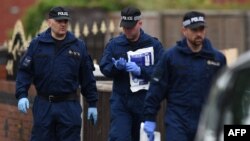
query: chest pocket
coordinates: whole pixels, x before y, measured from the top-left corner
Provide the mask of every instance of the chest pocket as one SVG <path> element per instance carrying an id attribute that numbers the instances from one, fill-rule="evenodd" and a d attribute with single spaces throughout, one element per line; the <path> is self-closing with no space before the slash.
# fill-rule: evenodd
<path id="1" fill-rule="evenodd" d="M 59 65 L 55 68 L 55 69 L 59 70 L 56 72 L 61 73 L 65 75 L 67 74 L 70 75 L 74 75 L 74 77 L 76 77 L 75 75 L 78 74 L 81 61 L 81 57 L 82 57 L 80 53 L 80 51 L 71 49 L 67 49 L 66 51 L 61 54 L 62 55 L 57 56 L 56 63 L 57 64 Z"/>
<path id="2" fill-rule="evenodd" d="M 47 72 L 50 64 L 50 56 L 47 54 L 37 54 L 33 56 L 34 61 L 33 66 L 34 64 L 34 70 L 35 74 L 42 74 L 46 72 L 49 73 Z"/>
<path id="3" fill-rule="evenodd" d="M 217 66 L 211 65 L 207 65 L 206 70 L 207 74 L 204 76 L 207 78 L 211 78 L 218 72 L 216 71 L 220 68 Z"/>
<path id="4" fill-rule="evenodd" d="M 189 71 L 189 67 L 190 66 L 186 65 L 182 64 L 184 65 L 180 65 L 176 64 L 178 65 L 173 65 L 173 68 L 172 73 L 173 77 L 179 77 L 184 78 L 189 77 L 190 73 Z"/>
<path id="5" fill-rule="evenodd" d="M 189 83 L 190 83 L 191 74 L 190 71 L 190 67 L 188 65 L 182 64 L 176 64 L 171 67 L 172 69 L 170 75 L 170 82 L 172 86 L 172 87 L 175 91 L 179 91 L 185 89 L 183 88 L 187 88 Z"/>

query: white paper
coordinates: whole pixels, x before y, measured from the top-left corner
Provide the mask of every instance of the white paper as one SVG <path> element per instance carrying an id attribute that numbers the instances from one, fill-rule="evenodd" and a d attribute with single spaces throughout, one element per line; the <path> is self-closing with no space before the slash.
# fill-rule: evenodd
<path id="1" fill-rule="evenodd" d="M 142 121 L 140 131 L 140 141 L 149 141 L 149 140 L 145 131 L 144 130 L 144 124 Z M 161 137 L 160 132 L 155 131 L 154 134 L 154 141 L 161 141 Z"/>
<path id="2" fill-rule="evenodd" d="M 135 51 L 131 51 L 127 52 L 128 57 L 128 61 L 130 62 L 134 62 L 138 65 L 143 66 L 150 66 L 154 64 L 154 52 L 153 47 L 149 47 L 147 48 L 139 49 Z M 134 92 L 145 89 L 146 90 L 148 90 L 149 86 L 149 81 L 147 81 L 141 78 L 139 78 L 135 76 L 130 73 L 129 78 L 130 76 L 130 83 L 131 87 L 130 88 L 132 92 Z"/>

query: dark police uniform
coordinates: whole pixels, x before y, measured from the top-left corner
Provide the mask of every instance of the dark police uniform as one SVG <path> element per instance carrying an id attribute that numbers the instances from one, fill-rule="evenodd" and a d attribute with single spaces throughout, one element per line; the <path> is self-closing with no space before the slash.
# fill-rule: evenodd
<path id="1" fill-rule="evenodd" d="M 144 99 L 146 95 L 147 90 L 142 90 L 135 92 L 131 92 L 130 87 L 129 73 L 124 70 L 118 70 L 112 62 L 112 58 L 119 59 L 120 57 L 124 58 L 128 61 L 127 52 L 130 51 L 135 51 L 144 48 L 153 47 L 154 53 L 154 64 L 158 61 L 160 55 L 163 51 L 163 48 L 160 42 L 156 39 L 146 34 L 141 28 L 140 32 L 140 36 L 138 41 L 134 43 L 129 42 L 127 38 L 122 34 L 110 40 L 105 49 L 102 57 L 100 63 L 100 67 L 101 71 L 104 75 L 113 79 L 113 87 L 112 94 L 110 99 L 111 115 L 111 128 L 109 134 L 109 141 L 139 141 L 139 136 L 140 124 L 143 120 L 143 113 Z M 150 66 L 140 66 L 141 70 L 141 74 L 140 78 L 142 78 L 146 80 L 150 80 L 154 65 Z"/>
<path id="2" fill-rule="evenodd" d="M 189 141 L 193 140 L 196 132 L 200 114 L 201 110 L 209 91 L 212 80 L 215 75 L 222 67 L 226 65 L 226 61 L 225 56 L 214 48 L 212 46 L 209 40 L 207 39 L 204 40 L 202 49 L 199 53 L 195 53 L 191 51 L 188 47 L 185 39 L 181 40 L 183 41 L 178 41 L 176 46 L 173 47 L 166 51 L 157 65 L 156 65 L 154 74 L 152 79 L 150 88 L 147 95 L 145 103 L 145 115 L 146 120 L 151 121 L 155 121 L 156 116 L 157 112 L 160 107 L 160 104 L 163 99 L 167 99 L 167 104 L 165 116 L 166 132 L 166 140 L 173 141 Z"/>
<path id="3" fill-rule="evenodd" d="M 37 93 L 35 98 L 33 108 L 33 119 L 34 121 L 31 139 L 40 139 L 41 141 L 60 140 L 75 141 L 80 140 L 81 120 L 82 122 L 81 115 L 82 109 L 77 97 L 77 90 L 81 85 L 81 92 L 88 102 L 90 107 L 95 106 L 97 99 L 97 93 L 96 82 L 93 73 L 93 66 L 92 61 L 87 52 L 84 42 L 78 39 L 68 31 L 65 38 L 62 42 L 55 41 L 51 35 L 51 29 L 49 28 L 33 40 L 32 41 L 21 61 L 16 81 L 16 98 L 19 99 L 28 96 L 28 90 L 32 82 L 34 83 Z M 58 134 L 54 135 L 55 129 Z"/>

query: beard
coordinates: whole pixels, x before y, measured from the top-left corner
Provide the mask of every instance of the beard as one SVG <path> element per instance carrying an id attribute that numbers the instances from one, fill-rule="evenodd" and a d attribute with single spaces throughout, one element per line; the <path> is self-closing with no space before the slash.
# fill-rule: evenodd
<path id="1" fill-rule="evenodd" d="M 203 42 L 204 39 L 201 37 L 197 37 L 192 40 L 189 40 L 189 41 L 192 45 L 192 46 L 196 48 L 202 46 Z"/>

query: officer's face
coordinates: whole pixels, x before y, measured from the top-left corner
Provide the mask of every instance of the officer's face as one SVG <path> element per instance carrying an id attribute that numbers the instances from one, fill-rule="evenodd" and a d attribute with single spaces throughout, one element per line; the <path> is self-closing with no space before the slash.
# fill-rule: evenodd
<path id="1" fill-rule="evenodd" d="M 123 27 L 123 30 L 125 35 L 127 39 L 133 42 L 137 41 L 139 38 L 140 34 L 140 30 L 142 23 L 142 21 L 138 21 L 134 27 L 130 28 Z"/>
<path id="2" fill-rule="evenodd" d="M 54 38 L 59 39 L 64 38 L 66 35 L 68 27 L 68 20 L 61 20 L 49 19 L 48 22 L 50 28 L 51 26 L 52 35 Z"/>
<path id="3" fill-rule="evenodd" d="M 206 31 L 204 26 L 201 26 L 193 29 L 187 28 L 183 28 L 183 34 L 186 38 L 189 45 L 192 45 L 190 46 L 196 48 L 200 48 L 202 47 L 203 41 L 205 37 Z"/>

